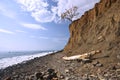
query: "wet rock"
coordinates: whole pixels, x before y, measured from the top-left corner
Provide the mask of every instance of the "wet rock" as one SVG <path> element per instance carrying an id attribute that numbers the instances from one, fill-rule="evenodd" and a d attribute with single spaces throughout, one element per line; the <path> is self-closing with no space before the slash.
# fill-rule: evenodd
<path id="1" fill-rule="evenodd" d="M 65 80 L 70 80 L 70 77 L 66 77 Z"/>
<path id="2" fill-rule="evenodd" d="M 35 78 L 34 74 L 33 76 L 32 74 L 29 79 L 32 80 L 36 79 Z"/>
<path id="3" fill-rule="evenodd" d="M 48 69 L 47 72 L 48 73 L 43 76 L 43 79 L 48 80 L 58 80 L 57 71 L 56 73 L 54 69 Z"/>
<path id="4" fill-rule="evenodd" d="M 30 80 L 28 75 L 27 77 L 26 75 L 25 80 Z"/>
<path id="5" fill-rule="evenodd" d="M 104 64 L 100 64 L 100 63 L 95 66 L 97 67 L 102 67 L 103 65 Z"/>
<path id="6" fill-rule="evenodd" d="M 120 78 L 120 69 L 117 69 L 116 71 Z"/>
<path id="7" fill-rule="evenodd" d="M 5 78 L 5 80 L 14 80 L 10 77 L 6 77 L 8 78 Z"/>
<path id="8" fill-rule="evenodd" d="M 52 80 L 58 80 L 58 78 L 52 78 Z"/>
<path id="9" fill-rule="evenodd" d="M 117 59 L 120 59 L 120 54 L 118 54 L 117 57 Z"/>
<path id="10" fill-rule="evenodd" d="M 69 73 L 70 72 L 68 68 L 67 70 L 66 68 L 65 73 Z"/>
<path id="11" fill-rule="evenodd" d="M 64 75 L 60 75 L 60 79 L 64 79 L 66 77 Z"/>
<path id="12" fill-rule="evenodd" d="M 43 74 L 39 72 L 36 72 L 35 75 L 36 79 L 43 79 Z"/>
<path id="13" fill-rule="evenodd" d="M 86 74 L 83 76 L 83 80 L 89 80 L 89 78 L 88 74 Z"/>
<path id="14" fill-rule="evenodd" d="M 52 69 L 48 69 L 47 72 L 50 74 L 54 72 L 56 70 Z"/>
<path id="15" fill-rule="evenodd" d="M 112 70 L 116 70 L 117 69 L 115 65 L 114 67 L 113 65 Z"/>
<path id="16" fill-rule="evenodd" d="M 49 75 L 44 75 L 43 78 L 44 79 L 46 80 L 48 76 Z"/>
<path id="17" fill-rule="evenodd" d="M 19 75 L 15 75 L 15 76 L 12 77 L 14 78 L 19 78 Z"/>
<path id="18" fill-rule="evenodd" d="M 24 75 L 19 75 L 20 80 L 21 79 L 24 79 Z"/>
<path id="19" fill-rule="evenodd" d="M 89 79 L 92 80 L 98 80 L 98 79 L 97 75 L 89 75 Z"/>
<path id="20" fill-rule="evenodd" d="M 93 66 L 100 67 L 102 67 L 104 65 L 102 64 L 98 61 L 97 61 L 93 63 Z"/>

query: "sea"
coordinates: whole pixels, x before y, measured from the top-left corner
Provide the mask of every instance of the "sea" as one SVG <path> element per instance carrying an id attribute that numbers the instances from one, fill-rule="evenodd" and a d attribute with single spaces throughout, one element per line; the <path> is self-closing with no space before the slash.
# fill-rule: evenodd
<path id="1" fill-rule="evenodd" d="M 29 60 L 33 59 L 37 57 L 41 57 L 46 55 L 51 54 L 58 51 L 53 50 L 48 50 L 46 51 L 14 51 L 4 52 L 0 52 L 0 69 L 3 69 L 9 66 L 10 66 L 20 63 L 25 62 Z"/>

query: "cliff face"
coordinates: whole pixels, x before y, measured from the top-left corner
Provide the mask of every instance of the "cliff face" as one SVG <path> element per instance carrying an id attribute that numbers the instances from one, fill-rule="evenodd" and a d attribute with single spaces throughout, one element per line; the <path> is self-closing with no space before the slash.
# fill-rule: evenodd
<path id="1" fill-rule="evenodd" d="M 70 37 L 67 45 L 65 46 L 64 51 L 65 53 L 66 51 L 67 55 L 80 54 L 93 50 L 97 50 L 98 49 L 104 51 L 102 52 L 110 53 L 109 51 L 114 49 L 119 50 L 120 44 L 120 0 L 101 0 L 100 2 L 96 4 L 94 8 L 86 12 L 85 13 L 81 18 L 71 23 L 69 28 L 70 30 Z"/>

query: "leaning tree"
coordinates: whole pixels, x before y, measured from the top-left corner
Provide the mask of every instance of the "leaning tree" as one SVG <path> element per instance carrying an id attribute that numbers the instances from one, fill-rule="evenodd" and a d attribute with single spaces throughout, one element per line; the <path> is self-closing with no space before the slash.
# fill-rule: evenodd
<path id="1" fill-rule="evenodd" d="M 61 18 L 65 20 L 66 19 L 72 22 L 74 18 L 78 16 L 80 14 L 77 12 L 78 8 L 79 7 L 75 6 L 67 10 L 63 13 L 61 14 Z"/>

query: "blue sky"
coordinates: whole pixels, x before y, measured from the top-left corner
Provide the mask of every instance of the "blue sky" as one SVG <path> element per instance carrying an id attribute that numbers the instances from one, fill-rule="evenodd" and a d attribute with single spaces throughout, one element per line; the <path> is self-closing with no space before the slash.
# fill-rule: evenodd
<path id="1" fill-rule="evenodd" d="M 49 49 L 56 50 L 63 49 L 65 45 L 66 45 L 69 38 L 69 26 L 70 22 L 68 21 L 61 21 L 60 18 L 61 13 L 62 13 L 67 9 L 71 8 L 73 6 L 78 6 L 78 12 L 80 13 L 76 18 L 76 19 L 82 15 L 85 11 L 90 9 L 93 8 L 95 3 L 99 1 L 99 0 L 1 0 L 0 3 L 0 51 L 10 51 L 19 50 L 17 51 L 24 50 L 51 50 Z M 72 2 L 74 1 L 74 3 Z"/>

